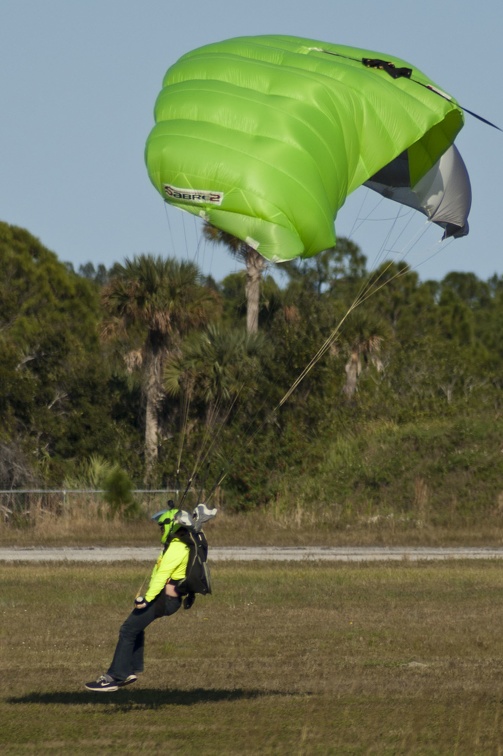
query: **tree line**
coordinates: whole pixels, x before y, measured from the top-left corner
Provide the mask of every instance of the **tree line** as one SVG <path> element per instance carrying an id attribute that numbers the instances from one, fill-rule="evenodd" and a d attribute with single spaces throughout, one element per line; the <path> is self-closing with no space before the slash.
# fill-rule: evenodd
<path id="1" fill-rule="evenodd" d="M 382 422 L 413 426 L 441 417 L 481 416 L 500 417 L 503 356 L 503 279 L 496 275 L 484 282 L 472 273 L 450 273 L 441 281 L 424 281 L 404 263 L 383 262 L 377 270 L 368 271 L 366 256 L 348 239 L 312 259 L 284 264 L 276 277 L 254 250 L 211 227 L 204 227 L 206 237 L 244 259 L 244 270 L 218 281 L 203 276 L 195 263 L 141 254 L 109 268 L 87 264 L 74 271 L 26 230 L 0 222 L 0 418 L 0 488 L 99 483 L 100 475 L 123 474 L 136 486 L 179 488 L 190 485 L 210 493 L 219 486 L 232 506 L 243 507 L 269 502 L 294 477 L 319 474 L 330 447 L 342 440 L 364 436 L 371 423 Z"/>

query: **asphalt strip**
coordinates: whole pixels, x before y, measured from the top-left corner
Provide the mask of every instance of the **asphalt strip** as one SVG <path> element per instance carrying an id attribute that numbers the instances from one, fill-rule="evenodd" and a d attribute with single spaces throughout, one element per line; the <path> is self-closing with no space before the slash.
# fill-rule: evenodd
<path id="1" fill-rule="evenodd" d="M 503 548 L 467 547 L 438 548 L 422 547 L 215 547 L 209 549 L 209 561 L 327 561 L 350 562 L 401 561 L 421 561 L 503 559 Z M 2 547 L 0 551 L 0 562 L 59 562 L 63 561 L 82 562 L 151 561 L 158 557 L 159 550 L 155 547 L 68 547 L 50 548 L 28 547 Z"/>

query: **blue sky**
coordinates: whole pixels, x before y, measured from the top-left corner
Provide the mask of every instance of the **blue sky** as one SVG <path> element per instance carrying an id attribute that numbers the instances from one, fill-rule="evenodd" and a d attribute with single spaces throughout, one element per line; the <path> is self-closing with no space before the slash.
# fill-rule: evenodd
<path id="1" fill-rule="evenodd" d="M 341 43 L 397 55 L 421 69 L 463 105 L 503 127 L 503 99 L 501 95 L 500 54 L 503 20 L 502 0 L 424 0 L 418 4 L 395 0 L 377 4 L 374 0 L 308 0 L 258 0 L 244 5 L 236 0 L 183 3 L 168 0 L 2 0 L 0 30 L 0 220 L 26 228 L 63 261 L 112 265 L 136 254 L 147 253 L 193 260 L 218 280 L 240 267 L 225 251 L 202 242 L 197 219 L 165 205 L 149 181 L 143 161 L 144 143 L 153 125 L 153 107 L 165 72 L 182 54 L 201 45 L 233 36 L 280 33 Z M 503 256 L 499 220 L 503 216 L 501 182 L 503 163 L 503 134 L 468 116 L 457 143 L 471 176 L 473 199 L 469 237 L 439 246 L 439 231 L 430 225 L 426 234 L 422 216 L 415 219 L 416 227 L 385 244 L 393 249 L 383 256 L 407 260 L 423 279 L 440 279 L 450 271 L 471 271 L 484 280 L 503 271 Z M 374 209 L 371 217 L 390 219 L 361 222 L 378 202 L 367 189 L 357 190 L 340 212 L 335 225 L 339 236 L 351 236 L 361 247 L 371 266 L 383 255 L 383 243 L 399 208 L 391 202 Z M 412 233 L 421 239 L 412 247 Z"/>

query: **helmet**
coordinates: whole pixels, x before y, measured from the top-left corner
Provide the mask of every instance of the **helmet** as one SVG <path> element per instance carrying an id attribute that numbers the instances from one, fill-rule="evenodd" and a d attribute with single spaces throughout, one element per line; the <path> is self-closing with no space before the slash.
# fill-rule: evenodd
<path id="1" fill-rule="evenodd" d="M 168 509 L 160 511 L 152 516 L 151 519 L 156 521 L 162 530 L 161 541 L 165 545 L 169 536 L 173 534 L 181 528 L 195 529 L 195 520 L 187 511 L 176 508 L 173 500 L 167 500 Z"/>
<path id="2" fill-rule="evenodd" d="M 173 509 L 164 510 L 153 515 L 151 519 L 157 521 L 157 522 L 161 529 L 161 543 L 165 544 L 169 535 L 170 535 L 180 528 L 180 523 L 176 521 L 176 517 L 180 511 L 176 508 L 171 508 Z"/>

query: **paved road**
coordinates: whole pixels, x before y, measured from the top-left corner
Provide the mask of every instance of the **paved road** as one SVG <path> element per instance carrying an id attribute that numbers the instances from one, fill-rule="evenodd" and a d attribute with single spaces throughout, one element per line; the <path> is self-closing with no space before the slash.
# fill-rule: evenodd
<path id="1" fill-rule="evenodd" d="M 405 561 L 469 559 L 503 559 L 503 548 L 490 547 L 486 548 L 465 547 L 443 548 L 421 547 L 216 547 L 210 549 L 210 561 L 332 561 L 353 562 L 376 561 Z M 76 561 L 81 562 L 152 561 L 158 556 L 158 547 L 126 547 L 112 548 L 100 547 L 24 548 L 0 548 L 0 561 L 8 562 L 25 561 Z"/>

